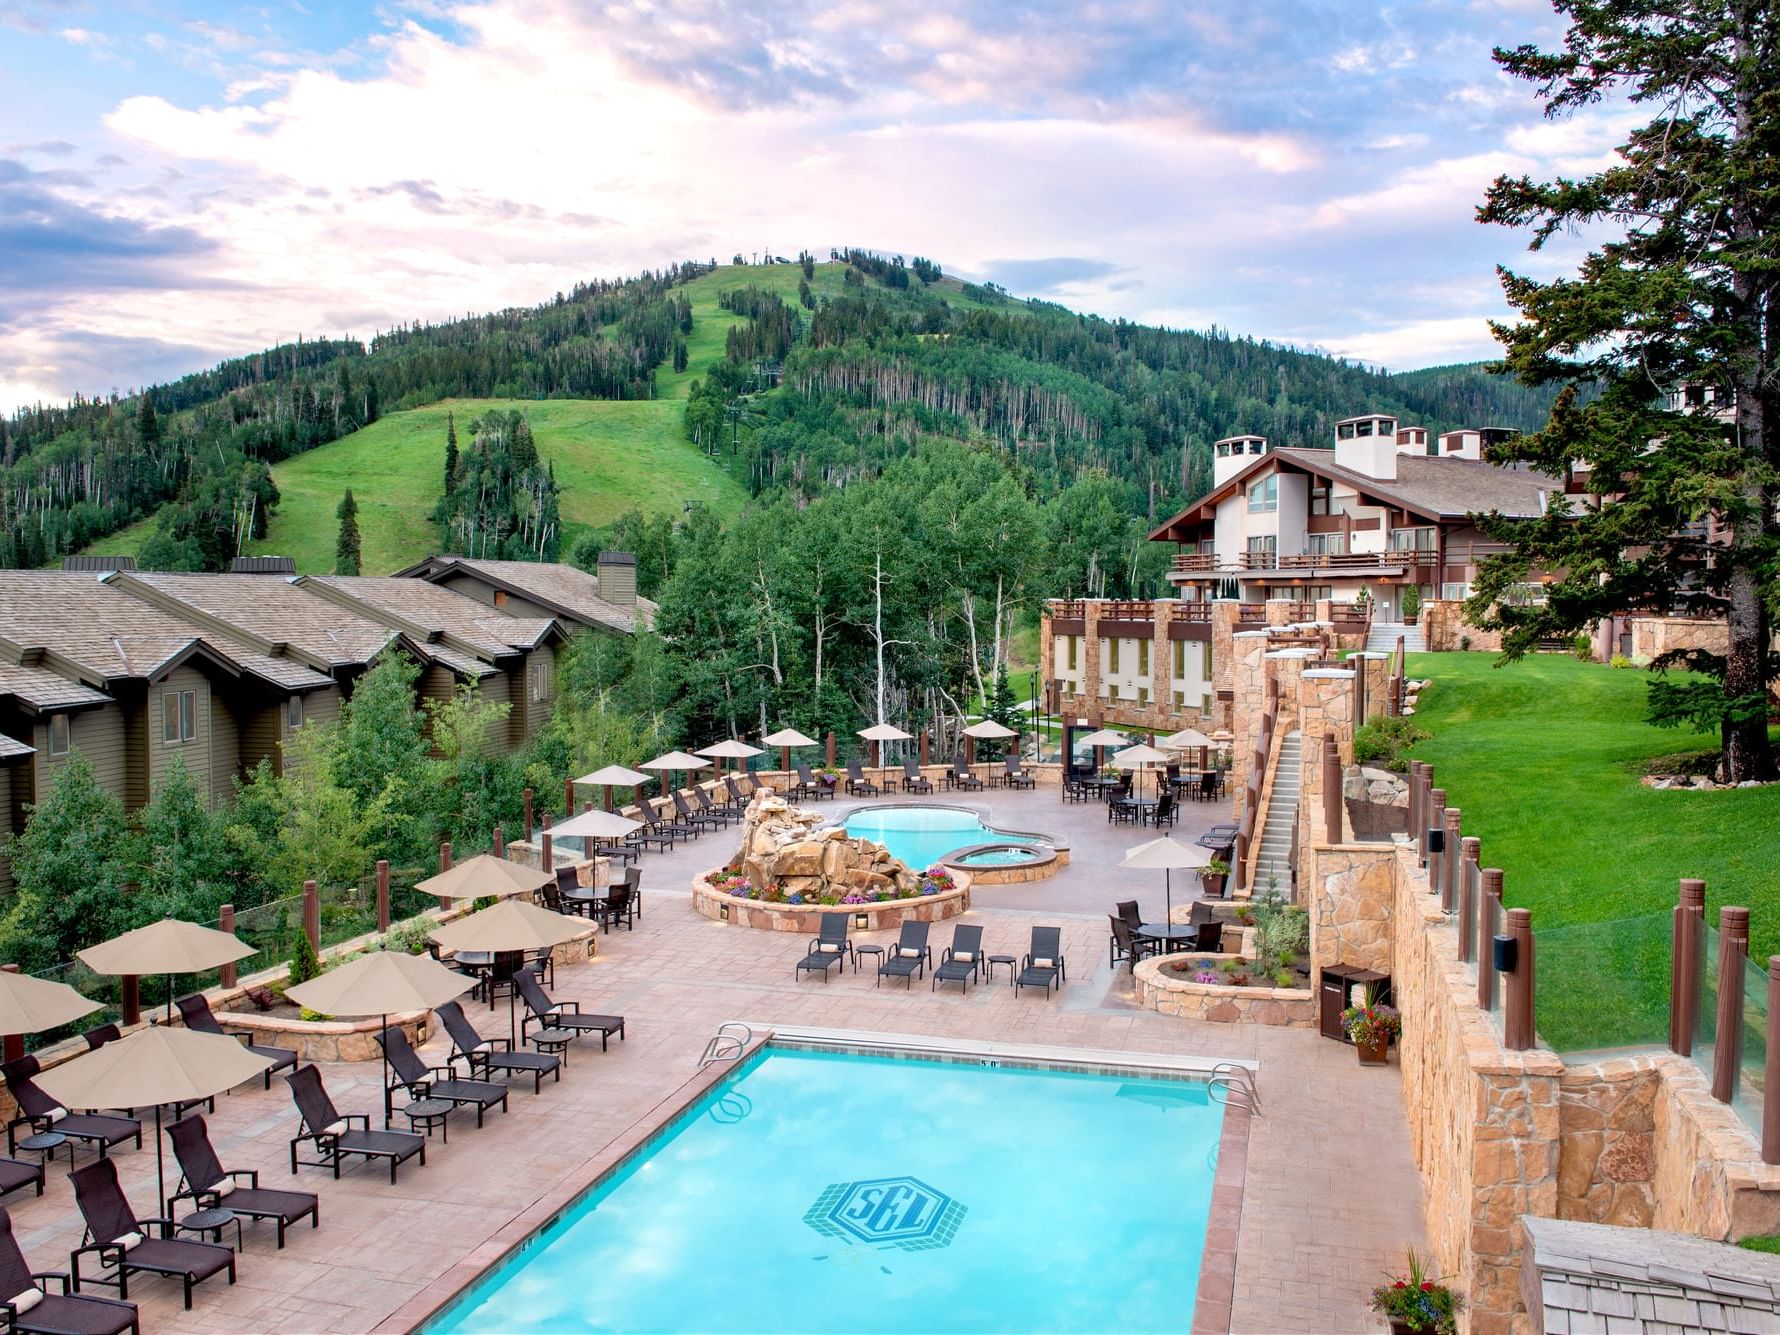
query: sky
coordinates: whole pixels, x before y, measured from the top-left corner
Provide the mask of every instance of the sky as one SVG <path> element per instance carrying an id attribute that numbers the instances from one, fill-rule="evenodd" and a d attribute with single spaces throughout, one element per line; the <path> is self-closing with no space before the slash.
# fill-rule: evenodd
<path id="1" fill-rule="evenodd" d="M 950 272 L 1109 316 L 1242 333 L 1400 369 L 1490 357 L 1489 319 L 1505 316 L 1496 265 L 1547 277 L 1577 259 L 1563 242 L 1529 256 L 1524 235 L 1475 223 L 1475 209 L 1496 174 L 1576 174 L 1607 162 L 1626 125 L 1612 108 L 1557 122 L 1491 62 L 1491 46 L 1555 42 L 1560 30 L 1546 0 L 468 0 L 269 0 L 252 8 L 174 0 L 0 0 L 0 408 L 136 388 L 295 337 L 368 337 L 395 324 L 536 303 L 578 281 L 697 259 L 853 246 L 936 259 Z"/>

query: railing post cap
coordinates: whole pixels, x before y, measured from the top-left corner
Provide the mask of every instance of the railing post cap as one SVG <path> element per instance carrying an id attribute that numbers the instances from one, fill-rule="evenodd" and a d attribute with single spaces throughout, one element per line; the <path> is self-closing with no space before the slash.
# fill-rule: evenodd
<path id="1" fill-rule="evenodd" d="M 1461 841 L 1463 855 L 1472 860 L 1476 860 L 1480 854 L 1480 838 L 1476 836 L 1464 836 Z"/>
<path id="2" fill-rule="evenodd" d="M 1531 908 L 1521 907 L 1507 909 L 1507 920 L 1510 927 L 1516 929 L 1531 927 L 1532 913 Z"/>
<path id="3" fill-rule="evenodd" d="M 1679 893 L 1681 905 L 1693 907 L 1703 907 L 1705 899 L 1706 883 L 1703 879 L 1691 878 L 1683 878 L 1680 882 Z"/>
<path id="4" fill-rule="evenodd" d="M 1445 807 L 1447 793 L 1445 789 L 1441 788 L 1431 788 L 1429 796 L 1434 805 Z"/>
<path id="5" fill-rule="evenodd" d="M 1721 908 L 1720 916 L 1721 926 L 1746 926 L 1750 917 L 1750 911 L 1747 907 L 1726 905 Z"/>

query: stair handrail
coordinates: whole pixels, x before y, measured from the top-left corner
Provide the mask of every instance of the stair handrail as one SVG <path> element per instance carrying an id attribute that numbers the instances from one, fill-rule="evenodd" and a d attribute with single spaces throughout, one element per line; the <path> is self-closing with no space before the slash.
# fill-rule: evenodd
<path id="1" fill-rule="evenodd" d="M 698 1064 L 700 1070 L 719 1062 L 738 1060 L 752 1043 L 754 1035 L 750 1026 L 740 1021 L 726 1021 L 719 1025 L 715 1033 L 707 1042 Z"/>
<path id="2" fill-rule="evenodd" d="M 1227 1105 L 1232 1104 L 1246 1108 L 1254 1116 L 1262 1116 L 1261 1100 L 1253 1071 L 1245 1065 L 1227 1061 L 1217 1063 L 1207 1079 L 1208 1097 Z M 1221 1092 L 1222 1098 L 1216 1096 Z"/>

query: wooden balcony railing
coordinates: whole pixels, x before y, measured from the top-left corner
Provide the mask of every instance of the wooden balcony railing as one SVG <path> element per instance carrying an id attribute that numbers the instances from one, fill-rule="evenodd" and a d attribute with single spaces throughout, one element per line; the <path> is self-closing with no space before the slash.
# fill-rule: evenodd
<path id="1" fill-rule="evenodd" d="M 1386 571 L 1431 569 L 1438 564 L 1438 553 L 1427 548 L 1369 553 L 1301 553 L 1281 556 L 1271 552 L 1246 552 L 1238 554 L 1234 560 L 1203 553 L 1181 555 L 1174 557 L 1173 570 L 1176 574 L 1231 575 L 1277 570 L 1299 573 L 1369 573 Z"/>

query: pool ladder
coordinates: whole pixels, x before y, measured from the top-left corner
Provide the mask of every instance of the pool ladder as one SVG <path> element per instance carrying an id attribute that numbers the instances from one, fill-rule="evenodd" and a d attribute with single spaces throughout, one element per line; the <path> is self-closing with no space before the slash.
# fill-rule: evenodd
<path id="1" fill-rule="evenodd" d="M 745 1023 L 730 1021 L 719 1025 L 716 1032 L 707 1043 L 697 1066 L 701 1070 L 716 1063 L 739 1060 L 753 1040 L 753 1031 Z"/>
<path id="2" fill-rule="evenodd" d="M 1261 1102 L 1253 1071 L 1249 1067 L 1233 1062 L 1221 1062 L 1214 1067 L 1208 1081 L 1208 1091 L 1213 1100 L 1228 1105 L 1243 1107 L 1256 1116 L 1262 1115 Z"/>

